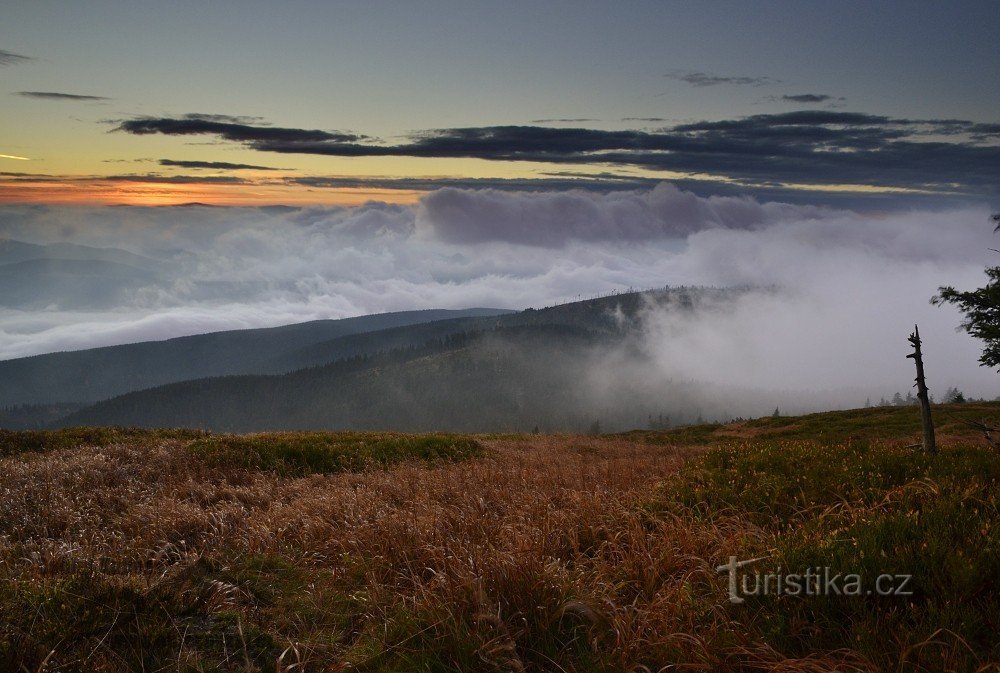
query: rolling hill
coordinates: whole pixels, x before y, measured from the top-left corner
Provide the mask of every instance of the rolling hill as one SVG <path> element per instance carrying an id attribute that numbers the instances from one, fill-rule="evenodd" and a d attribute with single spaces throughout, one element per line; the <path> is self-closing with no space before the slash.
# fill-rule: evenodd
<path id="1" fill-rule="evenodd" d="M 324 343 L 332 359 L 356 354 L 357 346 L 349 347 L 340 355 L 331 340 L 347 336 L 432 321 L 491 317 L 509 312 L 501 309 L 475 308 L 460 311 L 436 310 L 398 312 L 335 320 L 322 320 L 271 328 L 226 331 L 164 340 L 50 354 L 0 361 L 0 406 L 26 404 L 91 403 L 129 392 L 183 380 L 223 375 L 277 373 L 295 369 L 294 362 L 300 361 L 299 350 Z"/>
<path id="2" fill-rule="evenodd" d="M 297 350 L 285 363 L 328 363 L 278 375 L 200 378 L 127 394 L 84 408 L 60 420 L 58 425 L 182 426 L 227 431 L 330 429 L 387 429 L 405 431 L 526 431 L 538 426 L 543 431 L 582 431 L 601 423 L 605 429 L 646 427 L 650 417 L 671 416 L 674 422 L 693 422 L 704 413 L 721 417 L 745 392 L 672 380 L 652 363 L 643 349 L 642 316 L 645 307 L 685 312 L 734 297 L 731 291 L 682 288 L 648 293 L 632 293 L 488 318 L 442 321 L 343 337 Z"/>

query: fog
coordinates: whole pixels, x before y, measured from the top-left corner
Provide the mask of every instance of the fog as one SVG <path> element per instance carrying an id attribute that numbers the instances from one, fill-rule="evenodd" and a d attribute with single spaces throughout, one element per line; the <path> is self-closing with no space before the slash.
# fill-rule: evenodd
<path id="1" fill-rule="evenodd" d="M 943 283 L 971 289 L 984 283 L 983 267 L 997 262 L 987 207 L 870 214 L 725 197 L 701 198 L 664 184 L 650 191 L 602 194 L 584 192 L 532 193 L 446 189 L 429 194 L 415 208 L 373 202 L 356 208 L 269 209 L 184 207 L 174 208 L 4 206 L 0 210 L 0 238 L 39 244 L 66 243 L 123 250 L 155 260 L 156 279 L 120 288 L 115 304 L 91 307 L 50 296 L 43 277 L 29 303 L 0 309 L 0 359 L 198 333 L 399 310 L 482 306 L 518 309 L 550 305 L 609 291 L 670 285 L 753 286 L 761 290 L 744 294 L 733 304 L 684 316 L 674 311 L 650 310 L 645 348 L 657 365 L 656 377 L 775 390 L 790 400 L 808 390 L 818 405 L 851 406 L 909 388 L 913 374 L 905 338 L 919 322 L 932 393 L 955 385 L 973 397 L 1000 395 L 997 373 L 978 366 L 980 344 L 956 329 L 961 317 L 953 307 L 931 307 L 929 299 Z"/>

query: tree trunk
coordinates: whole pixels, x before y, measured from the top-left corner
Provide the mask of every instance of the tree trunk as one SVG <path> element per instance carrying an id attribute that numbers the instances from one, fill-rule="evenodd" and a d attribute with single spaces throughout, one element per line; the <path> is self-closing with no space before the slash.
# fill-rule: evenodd
<path id="1" fill-rule="evenodd" d="M 914 331 L 908 338 L 915 351 L 905 357 L 914 359 L 916 368 L 915 386 L 917 390 L 917 397 L 920 403 L 923 431 L 923 450 L 930 454 L 936 454 L 937 452 L 933 422 L 932 422 L 928 391 L 925 381 L 924 370 L 921 349 L 921 342 L 916 324 Z"/>

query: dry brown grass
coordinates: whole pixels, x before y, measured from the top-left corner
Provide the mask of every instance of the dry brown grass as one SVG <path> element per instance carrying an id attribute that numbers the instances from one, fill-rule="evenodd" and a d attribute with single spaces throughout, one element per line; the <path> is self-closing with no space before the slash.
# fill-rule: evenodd
<path id="1" fill-rule="evenodd" d="M 793 659 L 773 649 L 756 629 L 753 615 L 732 609 L 713 565 L 719 559 L 769 547 L 769 534 L 734 513 L 717 512 L 710 522 L 683 510 L 646 511 L 654 487 L 702 449 L 643 445 L 622 438 L 549 437 L 484 439 L 486 456 L 430 466 L 416 462 L 355 473 L 288 477 L 265 471 L 209 465 L 186 449 L 191 440 L 160 439 L 32 453 L 0 460 L 0 598 L 3 619 L 0 641 L 11 671 L 241 670 L 312 671 L 372 670 L 581 671 L 875 671 L 878 667 L 854 651 L 827 651 Z"/>

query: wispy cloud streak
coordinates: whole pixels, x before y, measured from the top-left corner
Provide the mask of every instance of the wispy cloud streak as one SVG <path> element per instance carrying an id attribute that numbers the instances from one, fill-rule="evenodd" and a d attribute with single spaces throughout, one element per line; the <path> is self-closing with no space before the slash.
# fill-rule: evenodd
<path id="1" fill-rule="evenodd" d="M 257 170 L 268 171 L 283 170 L 278 168 L 257 165 L 212 161 L 198 161 L 180 160 L 160 159 L 158 163 L 163 166 L 196 169 L 235 170 Z"/>
<path id="2" fill-rule="evenodd" d="M 684 82 L 696 87 L 709 87 L 723 85 L 730 85 L 758 87 L 771 84 L 777 84 L 782 81 L 766 76 L 725 76 L 697 71 L 676 70 L 664 75 L 668 78 Z"/>
<path id="3" fill-rule="evenodd" d="M 0 66 L 7 66 L 19 64 L 35 60 L 31 57 L 0 49 Z"/>
<path id="4" fill-rule="evenodd" d="M 106 97 L 93 95 L 84 95 L 55 92 L 29 91 L 21 91 L 14 94 L 23 97 L 44 100 L 89 102 L 106 101 L 111 99 Z"/>

